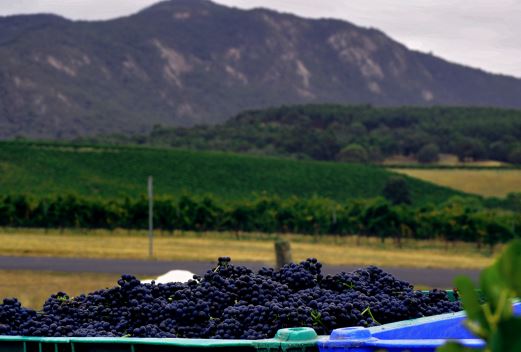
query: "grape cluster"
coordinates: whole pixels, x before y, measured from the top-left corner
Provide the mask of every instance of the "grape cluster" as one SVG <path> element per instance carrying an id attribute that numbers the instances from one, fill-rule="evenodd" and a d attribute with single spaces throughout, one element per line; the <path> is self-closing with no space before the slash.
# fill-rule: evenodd
<path id="1" fill-rule="evenodd" d="M 45 302 L 42 312 L 23 308 L 17 299 L 5 299 L 0 306 L 0 335 L 47 336 L 108 336 L 209 338 L 230 339 L 259 339 L 273 337 L 279 328 L 307 326 L 313 328 L 320 334 L 328 334 L 335 328 L 351 326 L 370 326 L 402 320 L 458 311 L 462 308 L 458 302 L 450 302 L 445 291 L 434 290 L 426 294 L 414 290 L 412 286 L 373 266 L 346 273 L 325 276 L 321 274 L 321 263 L 313 258 L 297 264 L 289 264 L 278 270 L 263 268 L 256 273 L 246 267 L 232 265 L 229 257 L 220 257 L 217 266 L 201 277 L 196 275 L 189 283 L 143 284 L 132 275 L 123 275 L 118 281 L 118 286 L 71 298 L 64 291 L 53 295 Z"/>

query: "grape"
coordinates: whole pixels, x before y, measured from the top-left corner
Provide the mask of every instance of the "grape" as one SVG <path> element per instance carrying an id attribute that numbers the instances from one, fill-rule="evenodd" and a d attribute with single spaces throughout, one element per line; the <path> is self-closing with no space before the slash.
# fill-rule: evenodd
<path id="1" fill-rule="evenodd" d="M 48 297 L 41 312 L 24 308 L 16 298 L 5 298 L 0 306 L 0 335 L 49 336 L 88 336 L 119 337 L 123 336 L 169 338 L 176 337 L 193 338 L 246 339 L 260 339 L 273 337 L 278 329 L 304 326 L 313 328 L 320 334 L 329 334 L 333 329 L 350 326 L 372 326 L 402 320 L 462 310 L 459 302 L 450 302 L 444 290 L 433 290 L 426 294 L 414 290 L 409 283 L 399 280 L 373 265 L 348 273 L 344 272 L 324 277 L 321 273 L 322 264 L 312 257 L 298 264 L 287 264 L 279 270 L 263 267 L 256 273 L 246 267 L 233 265 L 229 257 L 220 257 L 214 268 L 186 283 L 170 283 L 166 284 L 142 283 L 133 275 L 122 275 L 116 287 L 100 290 L 72 298 L 62 291 Z"/>

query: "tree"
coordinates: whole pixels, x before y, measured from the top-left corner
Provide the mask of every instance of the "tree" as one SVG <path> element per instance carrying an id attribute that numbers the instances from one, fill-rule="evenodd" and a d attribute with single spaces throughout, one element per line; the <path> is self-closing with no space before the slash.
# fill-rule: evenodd
<path id="1" fill-rule="evenodd" d="M 365 148 L 358 144 L 350 144 L 345 147 L 338 153 L 337 158 L 339 161 L 346 162 L 364 163 L 368 161 L 368 154 Z"/>
<path id="2" fill-rule="evenodd" d="M 432 143 L 425 145 L 420 149 L 418 153 L 417 158 L 420 163 L 430 163 L 435 162 L 439 160 L 439 152 L 440 152 L 439 148 L 436 144 Z"/>
<path id="3" fill-rule="evenodd" d="M 460 137 L 459 139 L 458 137 L 454 143 L 455 152 L 461 162 L 465 161 L 469 158 L 473 160 L 478 160 L 486 158 L 486 151 L 483 142 L 478 139 L 474 138 L 466 137 Z"/>
<path id="4" fill-rule="evenodd" d="M 383 190 L 383 196 L 388 200 L 394 204 L 411 204 L 411 200 L 409 186 L 406 180 L 402 177 L 390 177 L 387 181 L 385 186 Z"/>
<path id="5" fill-rule="evenodd" d="M 358 137 L 362 137 L 366 135 L 367 133 L 367 128 L 360 122 L 353 122 L 349 127 L 349 131 L 350 131 L 352 136 Z"/>
<path id="6" fill-rule="evenodd" d="M 365 232 L 369 235 L 377 235 L 380 239 L 383 244 L 386 237 L 397 236 L 400 230 L 400 222 L 399 215 L 395 209 L 386 201 L 381 199 L 379 199 L 374 202 L 370 203 L 365 210 L 362 220 L 363 222 Z"/>
<path id="7" fill-rule="evenodd" d="M 521 164 L 521 146 L 515 146 L 510 152 L 508 157 L 508 161 L 515 164 Z"/>
<path id="8" fill-rule="evenodd" d="M 514 235 L 511 229 L 507 227 L 504 223 L 495 219 L 491 219 L 485 226 L 485 233 L 484 242 L 489 246 L 491 254 L 495 245 L 499 243 L 504 243 L 509 241 L 513 239 Z"/>
<path id="9" fill-rule="evenodd" d="M 384 157 L 379 147 L 377 146 L 370 146 L 368 149 L 368 155 L 369 161 L 370 161 L 374 163 L 383 161 Z"/>
<path id="10" fill-rule="evenodd" d="M 489 157 L 494 160 L 503 161 L 508 161 L 509 151 L 509 145 L 503 141 L 498 141 L 491 143 L 489 146 Z"/>
<path id="11" fill-rule="evenodd" d="M 521 213 L 521 192 L 512 192 L 507 195 L 505 202 L 507 204 L 508 208 L 509 209 L 515 212 Z"/>

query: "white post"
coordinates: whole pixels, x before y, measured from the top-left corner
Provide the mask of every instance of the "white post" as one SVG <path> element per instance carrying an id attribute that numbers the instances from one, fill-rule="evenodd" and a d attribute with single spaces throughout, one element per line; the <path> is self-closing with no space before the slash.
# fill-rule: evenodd
<path id="1" fill-rule="evenodd" d="M 149 239 L 149 257 L 152 258 L 153 256 L 153 177 L 149 175 L 148 180 L 148 187 L 149 209 L 149 231 L 148 235 Z"/>

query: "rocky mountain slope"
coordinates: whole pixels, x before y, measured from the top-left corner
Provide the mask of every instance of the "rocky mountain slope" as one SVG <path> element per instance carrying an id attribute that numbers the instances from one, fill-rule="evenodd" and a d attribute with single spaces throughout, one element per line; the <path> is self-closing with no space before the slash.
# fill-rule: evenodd
<path id="1" fill-rule="evenodd" d="M 218 5 L 206 0 L 172 0 L 162 2 L 131 16 L 108 21 L 77 22 L 50 15 L 39 15 L 0 17 L 0 138 L 19 136 L 54 138 L 66 138 L 115 132 L 129 133 L 146 131 L 156 124 L 170 126 L 220 122 L 242 110 L 295 103 L 370 103 L 376 105 L 465 105 L 521 108 L 521 80 L 506 76 L 497 75 L 451 63 L 431 55 L 412 51 L 377 30 L 362 28 L 340 20 L 312 20 L 261 9 L 247 11 Z"/>

